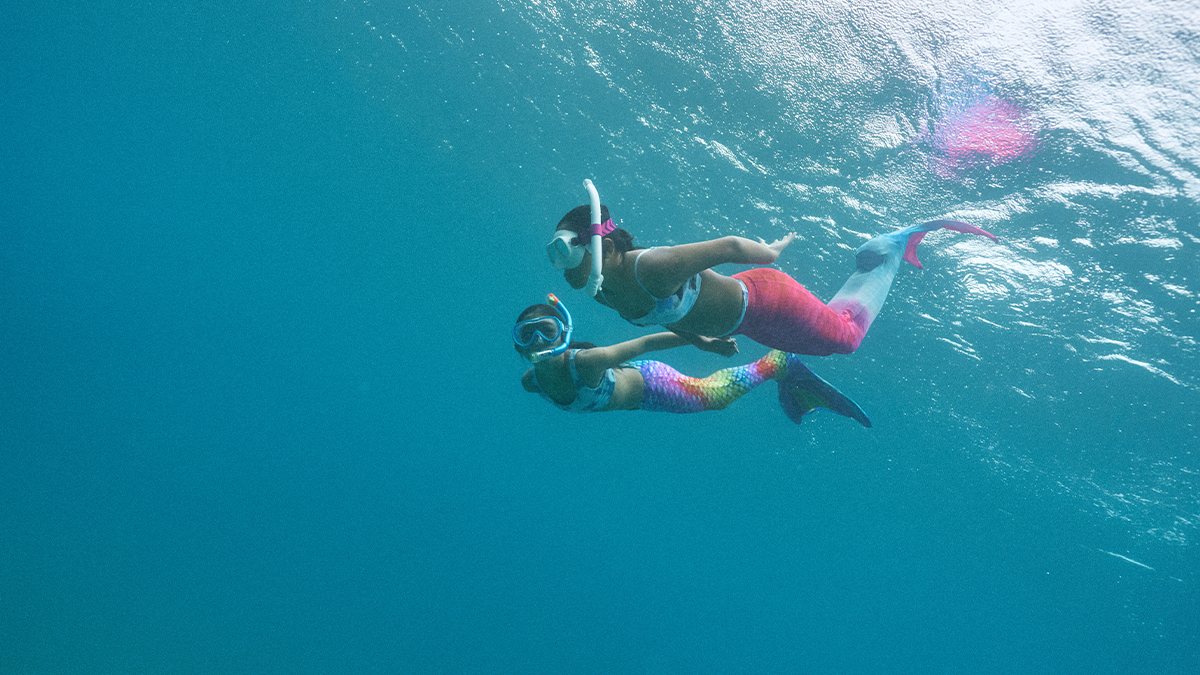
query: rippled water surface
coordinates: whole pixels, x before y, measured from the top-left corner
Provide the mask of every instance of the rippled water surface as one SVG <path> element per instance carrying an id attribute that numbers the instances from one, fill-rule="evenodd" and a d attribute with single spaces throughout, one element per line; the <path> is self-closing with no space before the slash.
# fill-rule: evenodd
<path id="1" fill-rule="evenodd" d="M 550 172 L 567 188 L 580 175 L 594 176 L 628 227 L 649 242 L 682 242 L 727 232 L 769 238 L 794 229 L 802 238 L 780 265 L 812 287 L 834 290 L 847 271 L 848 250 L 878 231 L 933 217 L 962 218 L 1000 234 L 1003 245 L 945 236 L 926 245 L 936 262 L 920 277 L 901 278 L 890 308 L 894 335 L 874 340 L 871 358 L 915 366 L 912 408 L 929 410 L 928 392 L 997 438 L 972 450 L 1002 473 L 1033 471 L 1111 516 L 1134 520 L 1150 535 L 1184 543 L 1194 538 L 1196 442 L 1197 343 L 1198 147 L 1191 137 L 1200 126 L 1197 6 L 1187 3 L 950 3 L 933 7 L 904 2 L 592 3 L 500 3 L 504 15 L 470 26 L 455 26 L 452 12 L 428 6 L 368 27 L 363 38 L 381 33 L 403 53 L 400 81 L 454 53 L 476 70 L 460 100 L 444 102 L 444 113 L 481 134 L 515 134 L 524 153 L 547 153 Z M 517 116 L 475 122 L 469 93 L 510 88 L 515 95 L 498 99 Z M 1003 440 L 1009 429 L 1043 417 L 1069 438 L 1042 430 L 1038 447 Z M 581 194 L 569 194 L 527 207 L 528 217 L 550 220 Z M 1106 476 L 1075 453 L 1102 451 L 1100 465 L 1120 458 L 1122 469 Z M 987 383 L 981 391 L 960 391 L 962 377 Z M 1081 462 L 1078 472 L 1060 473 L 1062 461 Z M 1163 497 L 1164 472 L 1179 489 Z"/>
<path id="2" fill-rule="evenodd" d="M 0 323 L 5 355 L 0 373 L 0 672 L 753 672 L 1200 673 L 1200 143 L 1200 7 L 1194 0 L 1009 2 L 492 1 L 432 3 L 324 2 L 176 7 L 105 3 L 58 14 L 32 6 L 9 12 L 0 176 Z M 585 200 L 585 176 L 640 245 L 684 243 L 729 234 L 768 239 L 798 233 L 777 265 L 827 300 L 852 270 L 854 248 L 875 234 L 937 217 L 964 220 L 997 234 L 1001 242 L 937 231 L 920 246 L 924 269 L 902 268 L 885 308 L 857 353 L 807 361 L 868 411 L 871 430 L 826 413 L 794 427 L 764 390 L 717 414 L 569 416 L 524 393 L 506 335 L 518 311 L 554 291 L 572 308 L 580 337 L 604 344 L 641 334 L 567 286 L 542 253 L 556 219 Z M 695 375 L 729 363 L 680 349 L 660 357 Z M 744 341 L 738 363 L 763 351 Z"/>

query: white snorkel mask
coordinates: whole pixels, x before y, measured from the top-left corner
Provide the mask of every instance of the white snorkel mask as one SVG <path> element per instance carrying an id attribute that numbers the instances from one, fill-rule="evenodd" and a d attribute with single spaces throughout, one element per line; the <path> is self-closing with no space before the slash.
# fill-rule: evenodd
<path id="1" fill-rule="evenodd" d="M 558 230 L 547 247 L 549 257 L 556 270 L 573 269 L 581 263 L 585 250 L 592 253 L 591 270 L 584 290 L 593 298 L 600 289 L 603 281 L 602 269 L 603 257 L 602 238 L 617 228 L 611 219 L 601 224 L 601 210 L 598 192 L 590 179 L 586 179 L 582 182 L 589 194 L 590 202 L 591 224 L 589 230 L 590 242 L 587 246 L 571 243 L 582 236 L 571 230 Z"/>

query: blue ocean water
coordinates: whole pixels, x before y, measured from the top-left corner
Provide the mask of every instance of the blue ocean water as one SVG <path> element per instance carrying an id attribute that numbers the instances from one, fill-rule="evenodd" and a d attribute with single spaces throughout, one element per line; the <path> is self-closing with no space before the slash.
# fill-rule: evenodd
<path id="1" fill-rule="evenodd" d="M 1200 264 L 1200 6 L 1193 1 L 837 2 L 495 0 L 433 3 L 342 2 L 6 5 L 0 136 L 0 295 L 0 673 L 505 673 L 509 672 L 1200 673 L 1200 348 L 1197 344 Z M 1002 241 L 936 232 L 920 248 L 925 269 L 903 268 L 882 314 L 857 353 L 807 361 L 868 411 L 873 429 L 824 412 L 795 427 L 765 386 L 721 413 L 568 415 L 523 392 L 507 332 L 519 310 L 552 291 L 569 303 L 581 338 L 609 344 L 641 333 L 567 286 L 542 252 L 558 216 L 585 200 L 581 179 L 592 177 L 617 220 L 647 246 L 734 234 L 768 239 L 799 234 L 777 265 L 827 299 L 852 270 L 853 248 L 875 233 L 938 217 L 971 221 Z M 731 362 L 679 349 L 659 356 L 688 373 L 706 374 Z M 743 340 L 739 363 L 764 351 Z"/>

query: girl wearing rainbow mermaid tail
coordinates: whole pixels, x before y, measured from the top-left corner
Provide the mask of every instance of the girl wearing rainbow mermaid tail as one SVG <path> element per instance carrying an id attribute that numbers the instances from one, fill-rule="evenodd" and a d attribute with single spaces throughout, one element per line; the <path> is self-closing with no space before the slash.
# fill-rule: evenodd
<path id="1" fill-rule="evenodd" d="M 662 362 L 634 359 L 648 352 L 665 350 L 696 342 L 702 349 L 729 356 L 737 352 L 734 340 L 696 337 L 686 338 L 671 332 L 658 333 L 606 347 L 597 347 L 589 343 L 571 341 L 573 326 L 570 314 L 555 296 L 549 295 L 550 304 L 532 305 L 521 313 L 512 331 L 515 350 L 534 364 L 521 378 L 524 388 L 564 410 L 577 413 L 625 410 L 684 413 L 720 410 L 764 382 L 775 379 L 779 387 L 779 401 L 788 417 L 798 424 L 812 411 L 824 408 L 853 419 L 870 428 L 871 423 L 858 405 L 813 373 L 796 356 L 776 350 L 745 366 L 724 369 L 702 379 L 684 376 Z"/>
<path id="2" fill-rule="evenodd" d="M 784 272 L 762 266 L 726 277 L 710 269 L 719 264 L 771 265 L 795 237 L 793 233 L 771 243 L 730 236 L 702 242 L 646 249 L 634 246 L 631 234 L 615 226 L 590 180 L 583 181 L 592 203 L 573 209 L 562 218 L 548 247 L 550 260 L 574 289 L 585 289 L 598 302 L 616 310 L 624 319 L 638 326 L 660 325 L 699 345 L 698 337 L 743 335 L 767 347 L 791 353 L 822 356 L 855 352 L 883 305 L 902 260 L 922 268 L 915 251 L 926 233 L 942 228 L 997 239 L 994 235 L 961 221 L 935 220 L 871 238 L 856 251 L 856 270 L 826 305 Z"/>

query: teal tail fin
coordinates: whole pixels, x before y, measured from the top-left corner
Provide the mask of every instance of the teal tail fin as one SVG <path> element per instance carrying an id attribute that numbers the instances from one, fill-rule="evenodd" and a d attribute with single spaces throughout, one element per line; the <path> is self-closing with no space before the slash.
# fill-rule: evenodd
<path id="1" fill-rule="evenodd" d="M 855 420 L 865 427 L 872 427 L 871 422 L 864 412 L 857 404 L 834 387 L 816 375 L 802 363 L 796 355 L 788 354 L 786 376 L 778 381 L 780 403 L 784 411 L 791 420 L 797 424 L 802 423 L 803 417 L 819 409 L 825 409 Z"/>

